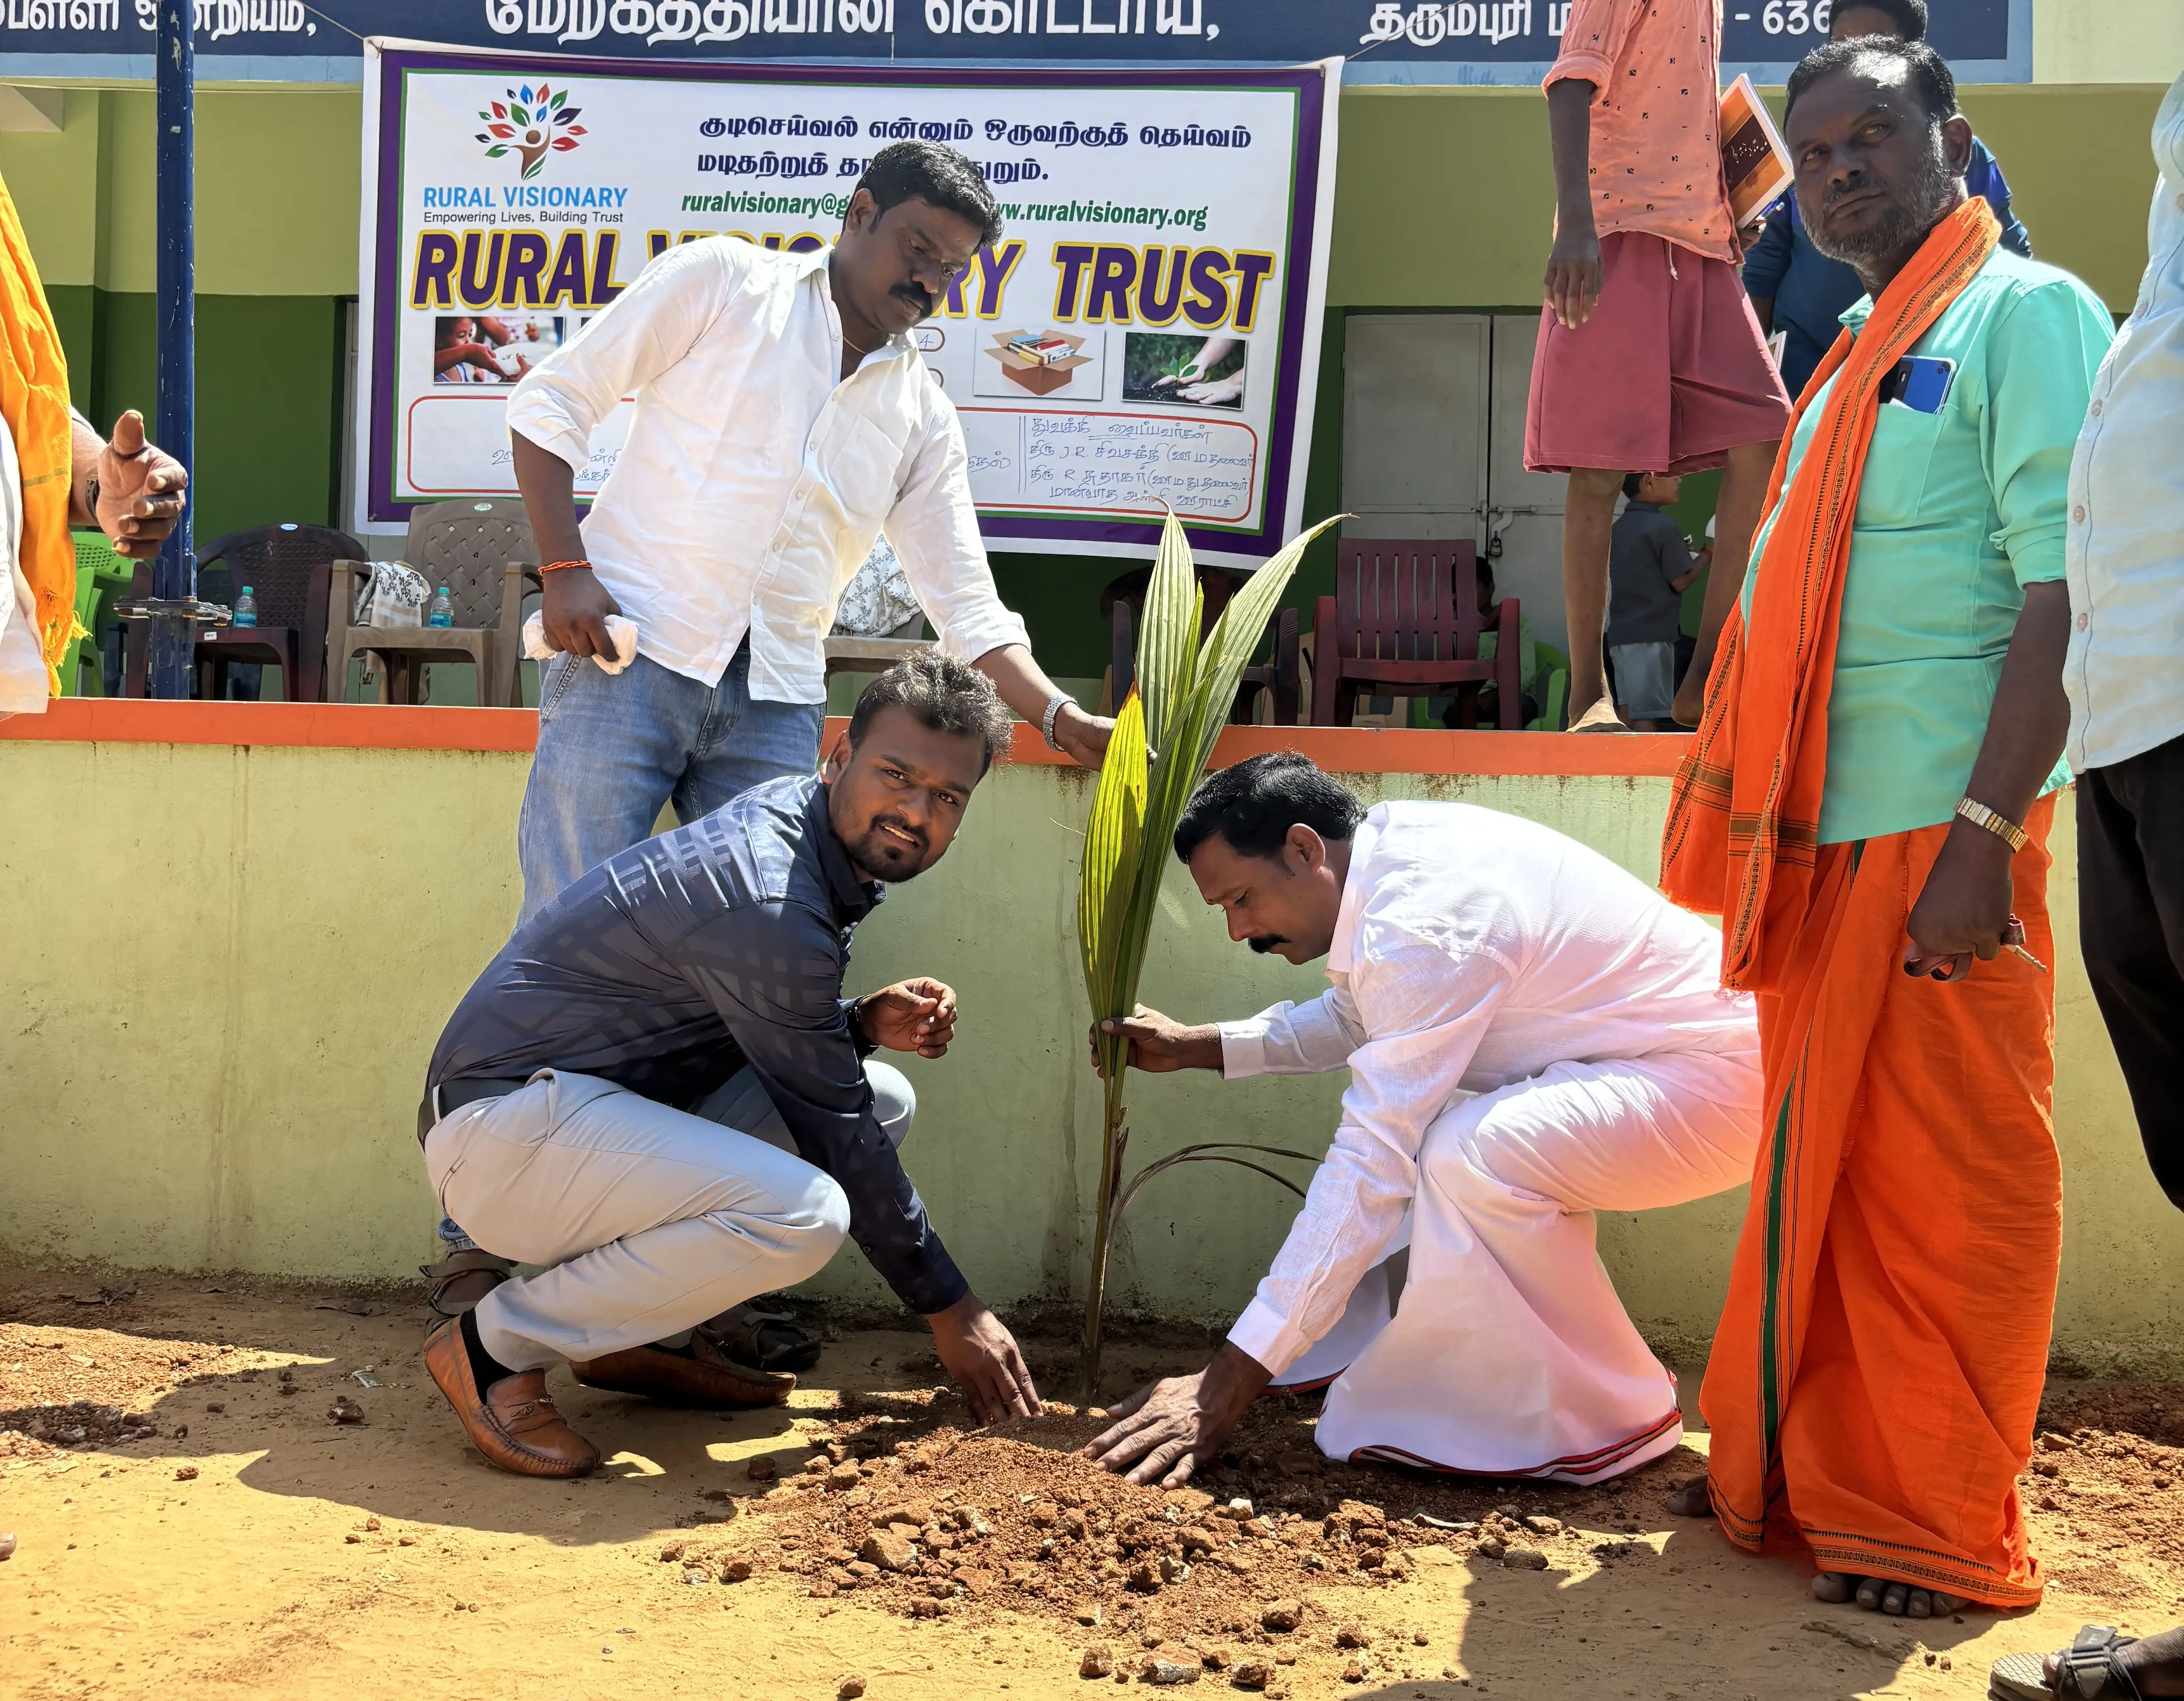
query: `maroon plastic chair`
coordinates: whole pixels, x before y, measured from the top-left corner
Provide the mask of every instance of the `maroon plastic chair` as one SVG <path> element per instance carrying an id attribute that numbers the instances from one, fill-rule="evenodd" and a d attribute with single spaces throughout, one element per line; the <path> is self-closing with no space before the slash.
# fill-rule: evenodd
<path id="1" fill-rule="evenodd" d="M 1338 548 L 1335 595 L 1318 598 L 1315 613 L 1312 722 L 1322 726 L 1348 725 L 1355 717 L 1358 695 L 1453 694 L 1459 727 L 1477 722 L 1479 689 L 1488 683 L 1496 686 L 1497 725 L 1507 731 L 1522 727 L 1518 599 L 1502 598 L 1490 622 L 1479 609 L 1475 544 L 1469 539 L 1410 540 L 1345 538 Z M 1498 634 L 1495 657 L 1479 660 L 1479 635 L 1490 628 Z"/>
<path id="2" fill-rule="evenodd" d="M 1272 692 L 1274 725 L 1295 725 L 1301 704 L 1300 622 L 1295 609 L 1278 610 L 1273 623 L 1273 644 L 1268 661 L 1244 668 L 1229 722 L 1250 724 L 1261 692 Z M 1135 624 L 1140 617 L 1151 571 L 1148 566 L 1119 576 L 1101 593 L 1100 611 L 1110 617 L 1112 639 L 1109 712 L 1113 712 L 1126 698 L 1134 680 Z M 1201 566 L 1196 571 L 1203 598 L 1201 639 L 1211 631 L 1237 588 L 1235 577 L 1222 568 Z"/>
<path id="3" fill-rule="evenodd" d="M 283 695 L 290 701 L 325 701 L 325 674 L 331 571 L 335 560 L 362 553 L 355 539 L 333 528 L 293 523 L 254 527 L 220 537 L 196 554 L 198 597 L 231 608 L 243 587 L 251 587 L 257 608 L 256 626 L 201 628 L 194 644 L 198 697 L 209 699 L 225 695 L 228 667 L 238 664 L 271 664 L 281 668 Z M 145 622 L 131 621 L 125 644 L 125 694 L 136 698 L 147 694 L 150 633 Z M 142 562 L 133 574 L 132 598 L 151 596 L 151 563 Z"/>

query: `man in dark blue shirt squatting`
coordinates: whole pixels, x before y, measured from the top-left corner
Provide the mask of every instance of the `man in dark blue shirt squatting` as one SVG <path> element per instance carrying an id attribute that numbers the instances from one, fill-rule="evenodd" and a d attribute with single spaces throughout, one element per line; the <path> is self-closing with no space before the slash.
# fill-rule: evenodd
<path id="1" fill-rule="evenodd" d="M 1866 293 L 1851 266 L 1820 254 L 1803 226 L 1794 194 L 1786 194 L 1775 204 L 1762 234 L 1746 255 L 1742 278 L 1764 332 L 1786 335 L 1780 370 L 1792 397 L 1798 395 L 1841 329 L 1840 315 Z M 1832 40 L 1885 34 L 1913 42 L 1925 40 L 1928 26 L 1927 0 L 1839 0 L 1829 25 Z M 2012 211 L 2010 190 L 1992 153 L 1975 137 L 1964 181 L 1969 195 L 1987 198 L 2002 226 L 2002 243 L 2023 256 L 2032 254 L 2029 235 Z"/>
<path id="2" fill-rule="evenodd" d="M 543 1371 L 565 1359 L 584 1385 L 714 1408 L 780 1403 L 795 1379 L 734 1363 L 707 1325 L 734 1305 L 816 1274 L 850 1235 L 898 1296 L 931 1325 L 939 1358 L 982 1422 L 1041 1408 L 1015 1341 L 971 1290 L 941 1242 L 896 1153 L 915 1107 L 908 1081 L 868 1056 L 878 1046 L 939 1058 L 953 1039 L 956 996 L 940 981 L 916 978 L 850 1001 L 840 996 L 850 934 L 895 883 L 928 869 L 949 848 L 975 788 L 1011 733 L 991 682 L 959 661 L 930 653 L 899 664 L 868 685 L 822 777 L 788 777 L 755 787 L 711 814 L 636 845 L 587 873 L 516 931 L 462 1001 L 432 1054 L 421 1118 L 426 1167 L 443 1207 L 496 1252 L 544 1269 L 505 1283 L 426 1337 L 424 1360 L 473 1442 L 491 1462 L 516 1473 L 558 1478 L 589 1471 L 601 1455 L 555 1411 Z"/>

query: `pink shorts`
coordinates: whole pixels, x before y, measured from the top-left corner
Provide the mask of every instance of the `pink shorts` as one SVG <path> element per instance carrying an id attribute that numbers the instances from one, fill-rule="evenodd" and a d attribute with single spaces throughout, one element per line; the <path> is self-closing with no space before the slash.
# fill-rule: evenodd
<path id="1" fill-rule="evenodd" d="M 1530 382 L 1524 462 L 1529 471 L 1553 472 L 1591 469 L 1684 474 L 1720 466 L 1733 447 L 1778 440 L 1788 426 L 1791 401 L 1769 354 L 1736 268 L 1646 232 L 1616 231 L 1602 238 L 1603 288 L 1590 320 L 1574 330 L 1563 328 L 1550 308 L 1543 308 Z"/>

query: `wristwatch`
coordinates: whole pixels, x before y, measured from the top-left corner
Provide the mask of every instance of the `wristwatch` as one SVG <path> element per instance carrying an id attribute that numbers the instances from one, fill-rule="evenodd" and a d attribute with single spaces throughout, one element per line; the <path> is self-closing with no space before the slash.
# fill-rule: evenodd
<path id="1" fill-rule="evenodd" d="M 1041 731 L 1045 743 L 1051 749 L 1059 752 L 1063 749 L 1056 738 L 1055 730 L 1059 713 L 1073 700 L 1066 694 L 1056 692 L 1047 705 L 1042 718 Z"/>
<path id="2" fill-rule="evenodd" d="M 1956 808 L 1956 815 L 1991 833 L 2005 842 L 2013 853 L 2022 850 L 2029 841 L 2029 837 L 2023 828 L 1999 813 L 1967 796 L 1961 800 Z"/>

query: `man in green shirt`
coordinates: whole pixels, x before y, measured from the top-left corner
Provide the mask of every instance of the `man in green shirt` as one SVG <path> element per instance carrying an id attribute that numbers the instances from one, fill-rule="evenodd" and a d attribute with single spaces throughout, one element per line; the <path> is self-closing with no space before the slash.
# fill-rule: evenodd
<path id="1" fill-rule="evenodd" d="M 1701 1400 L 1712 1431 L 1708 1476 L 1677 1509 L 1713 1510 L 1733 1542 L 1808 1554 L 1819 1599 L 1924 1618 L 1972 1599 L 2008 1609 L 2036 1603 L 2042 1587 L 2014 1485 L 2031 1449 L 2059 1264 L 2061 1179 L 2052 1131 L 2053 992 L 2045 845 L 2069 714 L 2060 678 L 2070 616 L 2064 569 L 2071 453 L 2112 329 L 2105 306 L 2075 278 L 1997 247 L 1999 225 L 1963 181 L 1972 140 L 1947 66 L 1928 46 L 1877 36 L 1819 48 L 1791 76 L 1785 126 L 1802 216 L 1820 250 L 1854 267 L 1867 292 L 1801 399 L 1691 753 L 1678 776 L 1664 841 L 1663 887 L 1676 901 L 1724 916 L 1724 981 L 1757 996 L 1764 1062 L 1763 1146 Z"/>

